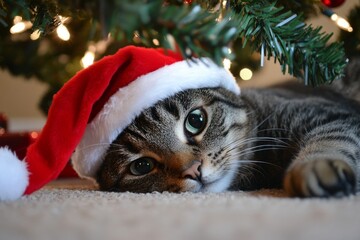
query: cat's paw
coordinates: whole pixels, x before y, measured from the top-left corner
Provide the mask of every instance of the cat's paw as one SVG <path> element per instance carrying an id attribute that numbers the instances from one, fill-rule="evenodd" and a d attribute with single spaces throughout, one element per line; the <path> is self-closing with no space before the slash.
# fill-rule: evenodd
<path id="1" fill-rule="evenodd" d="M 340 197 L 354 194 L 356 190 L 356 178 L 354 172 L 346 162 L 338 160 L 323 159 L 325 160 L 316 160 L 296 163 L 290 167 L 285 176 L 284 183 L 284 187 L 287 192 L 293 196 L 304 197 Z"/>

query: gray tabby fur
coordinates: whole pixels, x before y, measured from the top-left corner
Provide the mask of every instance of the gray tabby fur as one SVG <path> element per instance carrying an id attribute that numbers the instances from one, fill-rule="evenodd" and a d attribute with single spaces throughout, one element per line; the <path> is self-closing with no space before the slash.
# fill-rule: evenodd
<path id="1" fill-rule="evenodd" d="M 264 89 L 242 89 L 241 97 L 223 89 L 199 89 L 185 91 L 158 103 L 154 106 L 143 111 L 117 138 L 111 145 L 98 173 L 97 180 L 102 190 L 142 192 L 162 191 L 179 192 L 185 191 L 200 192 L 217 192 L 229 190 L 253 190 L 263 188 L 284 188 L 291 196 L 308 197 L 337 197 L 352 194 L 360 190 L 360 105 L 354 100 L 345 97 L 333 89 L 323 87 L 315 89 L 296 84 L 287 85 Z M 197 108 L 203 108 L 207 119 L 205 127 L 200 133 L 193 135 L 186 130 L 185 124 L 190 113 Z M 131 171 L 131 164 L 143 157 L 149 157 L 153 163 L 153 169 L 148 173 L 137 176 Z M 356 90 L 351 93 L 344 91 L 344 85 L 333 86 L 356 99 Z"/>

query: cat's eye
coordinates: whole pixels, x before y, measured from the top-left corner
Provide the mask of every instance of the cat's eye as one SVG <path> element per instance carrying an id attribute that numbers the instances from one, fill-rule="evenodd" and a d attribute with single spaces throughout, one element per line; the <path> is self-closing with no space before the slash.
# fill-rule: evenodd
<path id="1" fill-rule="evenodd" d="M 138 176 L 144 175 L 149 173 L 153 170 L 155 166 L 155 162 L 154 159 L 147 157 L 142 157 L 144 158 L 140 158 L 134 161 L 130 164 L 130 170 L 131 174 Z"/>
<path id="2" fill-rule="evenodd" d="M 204 129 L 207 123 L 207 119 L 205 111 L 201 108 L 196 108 L 198 109 L 195 109 L 189 113 L 185 121 L 185 128 L 188 133 L 192 135 L 196 135 L 202 132 Z"/>

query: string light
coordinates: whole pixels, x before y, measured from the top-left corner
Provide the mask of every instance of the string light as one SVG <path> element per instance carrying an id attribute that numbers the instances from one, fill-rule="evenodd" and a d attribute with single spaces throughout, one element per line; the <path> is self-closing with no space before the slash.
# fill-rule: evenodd
<path id="1" fill-rule="evenodd" d="M 57 27 L 56 32 L 59 38 L 64 41 L 68 41 L 70 38 L 70 33 L 68 29 L 64 24 L 69 18 L 68 17 L 64 17 L 60 15 L 58 16 L 57 16 L 60 21 L 61 22 L 59 26 Z"/>
<path id="2" fill-rule="evenodd" d="M 88 67 L 94 63 L 95 57 L 96 47 L 94 45 L 90 45 L 88 48 L 88 49 L 82 58 L 80 64 L 81 62 L 81 64 L 83 68 L 87 68 Z"/>
<path id="3" fill-rule="evenodd" d="M 231 66 L 231 62 L 230 59 L 226 58 L 223 60 L 223 65 L 225 69 L 230 70 Z M 223 49 L 223 51 L 228 53 L 228 55 L 231 55 L 232 51 L 230 48 L 227 48 Z"/>
<path id="4" fill-rule="evenodd" d="M 239 74 L 241 78 L 241 79 L 246 81 L 251 79 L 253 75 L 253 72 L 248 68 L 245 68 L 241 69 Z"/>
<path id="5" fill-rule="evenodd" d="M 108 46 L 113 40 L 113 39 L 110 34 L 109 34 L 107 38 L 99 41 L 95 43 L 91 43 L 88 48 L 88 49 L 85 53 L 80 62 L 83 68 L 86 68 L 93 64 L 95 59 L 96 54 L 100 54 L 99 55 L 103 54 L 106 50 Z"/>
<path id="6" fill-rule="evenodd" d="M 25 23 L 21 22 L 14 24 L 10 29 L 10 33 L 14 34 L 19 33 L 20 33 L 26 30 L 26 28 Z"/>
<path id="7" fill-rule="evenodd" d="M 61 24 L 57 27 L 56 31 L 58 36 L 58 37 L 64 41 L 68 41 L 70 38 L 70 33 L 65 25 Z"/>
<path id="8" fill-rule="evenodd" d="M 331 20 L 335 22 L 339 27 L 340 28 L 349 32 L 352 32 L 353 30 L 353 29 L 350 24 L 347 20 L 343 18 L 338 16 L 338 15 L 334 13 L 330 18 L 331 18 Z"/>
<path id="9" fill-rule="evenodd" d="M 22 17 L 20 16 L 15 16 L 13 20 L 13 23 L 16 24 L 22 21 Z"/>
<path id="10" fill-rule="evenodd" d="M 32 23 L 29 21 L 23 21 L 21 16 L 15 16 L 13 21 L 14 25 L 10 28 L 10 32 L 11 34 L 15 34 L 23 32 L 32 27 Z"/>
<path id="11" fill-rule="evenodd" d="M 87 68 L 88 67 L 94 63 L 95 55 L 96 54 L 90 51 L 87 51 L 84 56 L 83 56 L 81 60 L 81 66 L 82 64 L 83 68 Z"/>
<path id="12" fill-rule="evenodd" d="M 30 39 L 35 41 L 36 40 L 40 37 L 41 32 L 39 30 L 35 30 L 30 36 Z"/>
<path id="13" fill-rule="evenodd" d="M 157 39 L 153 39 L 152 41 L 154 45 L 159 46 L 160 44 L 159 40 Z"/>
<path id="14" fill-rule="evenodd" d="M 225 58 L 223 61 L 223 65 L 225 69 L 230 70 L 231 65 L 231 61 L 229 59 Z"/>
<path id="15" fill-rule="evenodd" d="M 346 31 L 351 32 L 353 31 L 353 29 L 348 21 L 342 17 L 337 15 L 337 14 L 330 9 L 324 9 L 323 12 L 323 14 L 329 17 L 332 21 L 336 23 L 338 27 Z"/>

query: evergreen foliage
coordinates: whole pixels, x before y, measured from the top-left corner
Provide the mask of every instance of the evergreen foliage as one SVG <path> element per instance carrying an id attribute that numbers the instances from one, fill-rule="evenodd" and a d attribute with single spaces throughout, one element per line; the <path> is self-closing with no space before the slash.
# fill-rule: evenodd
<path id="1" fill-rule="evenodd" d="M 19 15 L 33 23 L 33 30 L 39 29 L 44 36 L 43 40 L 50 37 L 53 30 L 60 24 L 59 15 L 72 17 L 69 27 L 73 24 L 79 29 L 78 34 L 82 33 L 82 41 L 97 41 L 111 34 L 115 41 L 122 44 L 115 44 L 116 47 L 131 44 L 139 44 L 153 47 L 158 45 L 152 40 L 157 39 L 161 47 L 170 48 L 174 40 L 184 56 L 190 59 L 195 56 L 210 57 L 217 63 L 221 65 L 224 58 L 234 59 L 236 53 L 229 51 L 234 42 L 250 46 L 253 51 L 259 52 L 262 56 L 272 57 L 280 63 L 282 71 L 304 79 L 306 84 L 317 85 L 324 83 L 328 83 L 341 76 L 346 63 L 344 51 L 340 43 L 327 44 L 331 35 L 323 33 L 320 28 L 314 28 L 303 23 L 304 17 L 318 13 L 317 0 L 292 0 L 275 2 L 267 0 L 227 0 L 224 8 L 218 1 L 210 0 L 206 1 L 202 0 L 185 1 L 179 0 L 119 0 L 99 1 L 95 0 L 81 1 L 65 0 L 61 1 L 49 0 L 0 0 L 0 20 L 7 32 L 14 16 Z M 86 44 L 76 48 L 69 43 L 53 50 L 51 56 L 60 55 L 73 51 L 83 53 L 86 49 Z M 5 53 L 4 58 L 0 62 L 1 67 L 10 68 L 6 58 L 11 52 L 4 50 L 0 50 L 1 54 Z M 13 38 L 6 36 L 0 43 L 0 48 L 12 45 Z M 72 74 L 81 66 L 71 63 L 79 60 L 79 54 L 70 59 L 70 66 L 75 70 L 68 73 Z M 33 47 L 30 53 L 36 55 L 36 51 L 39 47 L 38 43 L 30 43 Z M 44 79 L 50 75 L 34 74 Z M 57 85 L 61 85 L 65 80 L 66 75 L 62 81 L 57 81 Z M 32 75 L 29 68 L 28 76 Z M 22 45 L 17 41 L 16 46 Z"/>

